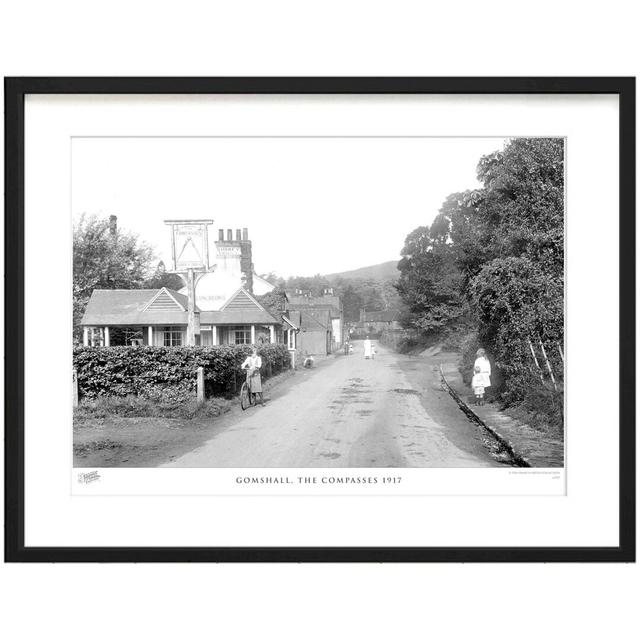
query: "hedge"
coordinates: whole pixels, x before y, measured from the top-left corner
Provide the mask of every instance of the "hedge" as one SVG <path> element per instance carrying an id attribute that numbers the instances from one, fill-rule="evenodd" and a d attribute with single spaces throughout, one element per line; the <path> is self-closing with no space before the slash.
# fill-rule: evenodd
<path id="1" fill-rule="evenodd" d="M 251 352 L 251 347 L 247 345 L 230 346 L 188 347 L 119 346 L 115 347 L 75 347 L 73 353 L 73 363 L 76 370 L 80 397 L 90 399 L 102 396 L 124 396 L 135 395 L 156 399 L 187 400 L 195 394 L 197 368 L 203 366 L 207 395 L 226 393 L 235 390 L 238 381 L 242 380 L 241 364 Z M 262 376 L 266 378 L 289 367 L 290 359 L 287 347 L 282 344 L 268 344 L 257 348 L 262 360 Z"/>

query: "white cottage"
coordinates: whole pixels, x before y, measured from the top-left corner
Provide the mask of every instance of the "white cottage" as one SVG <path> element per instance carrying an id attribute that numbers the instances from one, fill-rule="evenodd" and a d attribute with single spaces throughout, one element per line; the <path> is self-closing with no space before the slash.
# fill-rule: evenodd
<path id="1" fill-rule="evenodd" d="M 156 290 L 94 290 L 82 320 L 84 345 L 90 346 L 131 345 L 180 346 L 186 345 L 187 315 L 187 303 L 186 296 L 166 288 Z M 290 342 L 289 331 L 295 331 L 288 321 L 273 316 L 243 287 L 234 292 L 219 310 L 206 311 L 196 308 L 196 345 L 245 344 L 258 344 L 282 342 Z"/>
<path id="2" fill-rule="evenodd" d="M 231 229 L 220 231 L 216 245 L 215 269 L 211 272 L 201 275 L 196 288 L 196 345 L 285 343 L 295 349 L 297 327 L 290 319 L 274 316 L 253 297 L 273 290 L 274 286 L 254 274 L 247 229 L 236 230 L 235 240 Z M 88 304 L 81 322 L 83 329 L 83 344 L 92 346 L 127 345 L 180 346 L 186 345 L 188 301 L 185 288 L 178 291 L 163 289 L 117 290 L 94 290 Z"/>

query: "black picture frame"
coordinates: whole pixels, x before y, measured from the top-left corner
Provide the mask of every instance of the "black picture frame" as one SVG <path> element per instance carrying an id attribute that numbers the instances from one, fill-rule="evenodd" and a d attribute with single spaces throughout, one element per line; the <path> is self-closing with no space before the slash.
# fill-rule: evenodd
<path id="1" fill-rule="evenodd" d="M 26 77 L 5 79 L 5 513 L 5 561 L 14 562 L 635 562 L 635 234 L 635 78 L 627 77 L 314 77 L 227 77 L 209 78 L 175 77 Z M 24 260 L 25 256 L 24 211 L 24 103 L 26 94 L 616 94 L 619 98 L 620 275 L 619 504 L 619 545 L 615 547 L 259 547 L 193 547 L 175 548 L 147 547 L 26 547 L 24 537 L 25 498 L 24 483 Z"/>

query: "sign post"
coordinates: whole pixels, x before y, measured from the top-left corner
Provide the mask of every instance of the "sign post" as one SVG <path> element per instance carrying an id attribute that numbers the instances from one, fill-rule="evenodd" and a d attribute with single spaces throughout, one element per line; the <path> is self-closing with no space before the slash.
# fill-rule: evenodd
<path id="1" fill-rule="evenodd" d="M 169 225 L 171 230 L 172 272 L 180 276 L 186 285 L 188 302 L 187 311 L 187 331 L 186 342 L 187 346 L 196 346 L 196 336 L 200 334 L 199 312 L 196 311 L 196 301 L 195 292 L 197 283 L 204 274 L 213 271 L 216 267 L 209 265 L 208 225 L 213 224 L 213 220 L 207 219 L 166 220 L 165 224 Z"/>

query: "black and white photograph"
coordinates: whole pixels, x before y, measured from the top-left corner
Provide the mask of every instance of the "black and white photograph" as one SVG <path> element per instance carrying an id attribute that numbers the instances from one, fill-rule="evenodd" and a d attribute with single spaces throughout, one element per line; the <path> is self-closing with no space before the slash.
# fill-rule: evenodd
<path id="1" fill-rule="evenodd" d="M 7 299 L 16 301 L 6 319 L 8 335 L 16 335 L 6 369 L 26 374 L 7 378 L 9 404 L 8 461 L 14 511 L 10 540 L 19 557 L 104 558 L 127 560 L 413 561 L 622 559 L 630 553 L 629 473 L 632 466 L 630 335 L 622 319 L 633 313 L 629 292 L 631 168 L 629 82 L 613 79 L 345 80 L 344 79 L 104 79 L 16 80 L 9 84 L 22 108 L 8 109 L 10 173 Z M 36 339 L 45 331 L 54 338 L 44 346 Z"/>
<path id="2" fill-rule="evenodd" d="M 71 201 L 73 230 L 73 466 L 79 472 L 108 467 L 268 468 L 563 468 L 565 463 L 565 139 L 561 137 L 297 136 L 227 136 L 211 137 L 77 136 L 71 140 Z"/>

